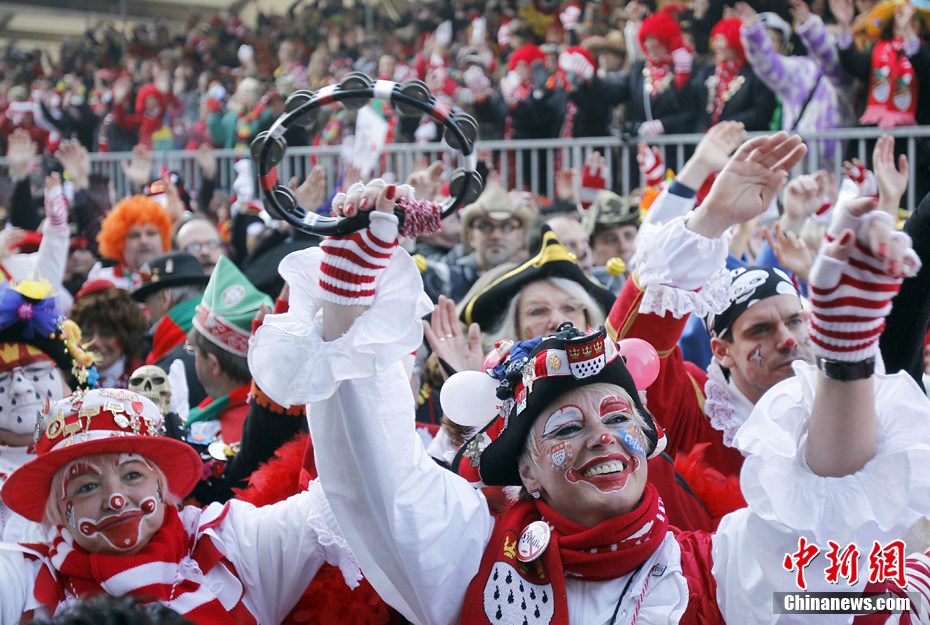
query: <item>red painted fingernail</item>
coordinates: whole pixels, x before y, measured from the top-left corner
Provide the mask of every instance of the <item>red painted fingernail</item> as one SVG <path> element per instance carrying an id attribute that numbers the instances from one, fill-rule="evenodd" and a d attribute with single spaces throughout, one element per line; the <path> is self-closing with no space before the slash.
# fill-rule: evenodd
<path id="1" fill-rule="evenodd" d="M 367 206 L 368 202 L 368 198 L 362 198 L 362 199 L 359 206 L 360 210 L 364 210 Z"/>
<path id="2" fill-rule="evenodd" d="M 830 209 L 831 205 L 832 204 L 826 203 L 825 203 L 819 207 L 816 211 L 816 215 L 820 216 Z"/>
<path id="3" fill-rule="evenodd" d="M 850 241 L 852 234 L 851 232 L 847 231 L 846 230 L 841 237 L 840 241 L 840 245 L 845 245 Z"/>
<path id="4" fill-rule="evenodd" d="M 387 189 L 386 190 L 386 198 L 389 200 L 393 200 L 396 192 L 396 185 L 388 185 Z"/>

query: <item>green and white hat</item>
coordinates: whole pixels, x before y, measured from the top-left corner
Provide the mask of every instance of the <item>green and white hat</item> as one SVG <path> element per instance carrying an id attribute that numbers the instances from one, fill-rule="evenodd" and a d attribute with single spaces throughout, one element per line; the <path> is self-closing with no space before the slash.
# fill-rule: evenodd
<path id="1" fill-rule="evenodd" d="M 205 338 L 229 352 L 245 357 L 248 352 L 248 343 L 251 332 L 252 321 L 263 303 L 271 308 L 273 303 L 271 299 L 256 288 L 228 257 L 220 257 L 207 285 L 201 302 L 197 307 L 193 320 L 193 325 Z"/>

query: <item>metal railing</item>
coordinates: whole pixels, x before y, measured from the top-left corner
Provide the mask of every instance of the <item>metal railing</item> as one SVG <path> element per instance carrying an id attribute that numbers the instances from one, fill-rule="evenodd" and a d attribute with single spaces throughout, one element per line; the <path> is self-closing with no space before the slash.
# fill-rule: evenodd
<path id="1" fill-rule="evenodd" d="M 595 138 L 505 141 L 481 141 L 476 145 L 480 155 L 489 153 L 507 188 L 527 189 L 549 198 L 554 197 L 555 175 L 560 168 L 569 167 L 581 170 L 588 155 L 595 150 L 604 154 L 609 174 L 608 187 L 626 194 L 639 185 L 636 157 L 638 140 L 611 136 Z M 913 126 L 884 131 L 870 127 L 858 127 L 802 134 L 809 149 L 808 155 L 793 174 L 808 173 L 820 168 L 831 170 L 839 177 L 844 157 L 853 155 L 868 163 L 872 142 L 882 134 L 889 134 L 906 143 L 904 152 L 908 155 L 911 172 L 905 208 L 912 210 L 919 199 L 914 197 L 916 176 L 930 176 L 930 171 L 917 171 L 917 140 L 930 139 L 930 126 Z M 423 144 L 401 144 L 385 145 L 378 174 L 389 172 L 398 180 L 403 180 L 412 172 L 420 159 L 445 161 L 447 173 L 458 166 L 459 153 L 441 143 Z M 343 146 L 290 147 L 279 167 L 280 180 L 289 180 L 292 176 L 300 180 L 307 176 L 314 165 L 321 164 L 326 168 L 329 188 L 337 184 L 345 165 Z M 197 188 L 202 180 L 195 151 L 155 151 L 153 175 L 165 166 L 181 175 L 189 188 Z M 119 164 L 130 159 L 131 153 L 91 153 L 91 172 L 106 176 L 112 183 L 117 197 L 123 197 L 133 191 Z M 648 142 L 661 148 L 667 163 L 683 164 L 703 134 L 652 136 Z M 217 150 L 219 188 L 229 190 L 235 175 L 232 164 L 249 154 L 234 150 Z M 1 158 L 0 170 L 6 170 L 6 158 Z"/>

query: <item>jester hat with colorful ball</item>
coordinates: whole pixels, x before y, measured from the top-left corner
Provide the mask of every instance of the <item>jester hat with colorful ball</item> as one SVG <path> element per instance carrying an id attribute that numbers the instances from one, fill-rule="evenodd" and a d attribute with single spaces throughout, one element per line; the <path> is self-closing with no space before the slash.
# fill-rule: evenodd
<path id="1" fill-rule="evenodd" d="M 13 511 L 32 521 L 42 522 L 51 488 L 52 479 L 58 470 L 71 461 L 87 455 L 115 453 L 132 453 L 145 457 L 157 465 L 166 476 L 168 490 L 177 497 L 184 497 L 190 492 L 201 476 L 203 464 L 199 454 L 187 444 L 164 436 L 164 418 L 152 401 L 136 393 L 121 389 L 96 389 L 88 391 L 79 391 L 51 405 L 36 422 L 36 458 L 16 469 L 5 482 L 2 491 L 3 502 Z"/>
<path id="2" fill-rule="evenodd" d="M 74 322 L 64 318 L 58 308 L 50 286 L 48 282 L 23 281 L 13 286 L 10 282 L 0 284 L 0 372 L 42 361 L 53 361 L 71 388 L 91 388 L 96 386 L 99 377 L 94 364 L 94 356 L 82 347 L 80 330 Z"/>
<path id="3" fill-rule="evenodd" d="M 618 346 L 602 328 L 588 335 L 566 322 L 552 335 L 513 344 L 505 358 L 488 372 L 498 383 L 496 394 L 501 403 L 501 415 L 495 421 L 502 420 L 500 433 L 480 454 L 479 470 L 481 481 L 486 485 L 521 485 L 518 464 L 532 425 L 547 406 L 562 394 L 591 384 L 606 383 L 621 387 L 630 395 L 636 409 L 646 424 L 643 432 L 647 442 L 646 455 L 651 458 L 661 453 L 666 443 L 664 433 L 642 403 L 634 380 L 627 368 Z"/>

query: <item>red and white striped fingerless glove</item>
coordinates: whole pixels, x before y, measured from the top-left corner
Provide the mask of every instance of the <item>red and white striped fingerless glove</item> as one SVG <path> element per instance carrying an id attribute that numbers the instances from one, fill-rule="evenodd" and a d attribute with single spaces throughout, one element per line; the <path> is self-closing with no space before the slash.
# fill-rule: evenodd
<path id="1" fill-rule="evenodd" d="M 878 196 L 878 192 L 877 181 L 873 172 L 860 163 L 853 165 L 849 173 L 849 178 L 860 188 L 860 197 Z"/>
<path id="2" fill-rule="evenodd" d="M 61 230 L 67 229 L 69 210 L 69 203 L 63 189 L 62 185 L 57 185 L 45 190 L 44 199 L 44 208 L 46 217 L 49 221 L 56 229 Z"/>
<path id="3" fill-rule="evenodd" d="M 665 181 L 665 167 L 663 159 L 650 146 L 645 150 L 637 154 L 637 160 L 640 170 L 644 186 L 657 188 Z"/>
<path id="4" fill-rule="evenodd" d="M 582 170 L 580 195 L 579 200 L 583 209 L 587 210 L 594 201 L 596 201 L 598 194 L 607 187 L 606 168 L 596 163 L 591 163 L 584 166 Z"/>
<path id="5" fill-rule="evenodd" d="M 342 237 L 328 237 L 319 245 L 324 252 L 320 276 L 321 297 L 327 301 L 342 305 L 371 305 L 374 299 L 376 277 L 386 268 L 398 245 L 398 219 L 396 215 L 379 212 L 371 212 L 369 227 Z"/>
<path id="6" fill-rule="evenodd" d="M 856 233 L 856 242 L 849 260 L 842 260 L 819 254 L 810 272 L 809 285 L 812 313 L 810 336 L 817 354 L 824 358 L 844 362 L 858 362 L 877 355 L 879 337 L 885 326 L 885 319 L 891 309 L 891 301 L 900 288 L 902 278 L 895 278 L 884 270 L 884 261 L 873 254 L 867 243 L 871 220 L 880 219 L 894 220 L 887 213 L 873 211 L 861 217 L 855 217 L 844 208 L 840 208 L 829 229 L 826 238 L 828 243 L 848 229 Z M 907 237 L 903 232 L 893 235 Z"/>

